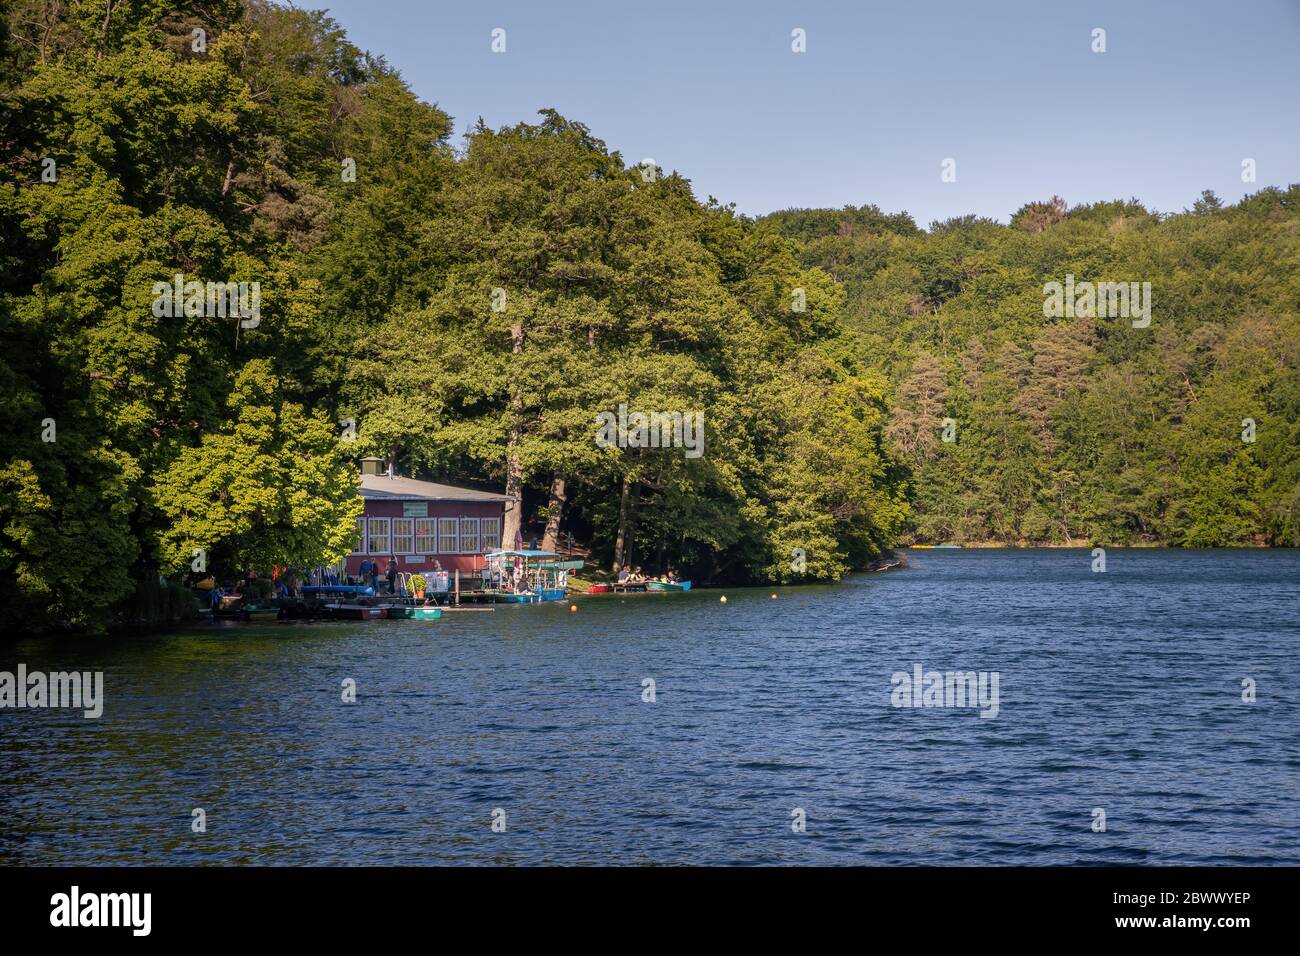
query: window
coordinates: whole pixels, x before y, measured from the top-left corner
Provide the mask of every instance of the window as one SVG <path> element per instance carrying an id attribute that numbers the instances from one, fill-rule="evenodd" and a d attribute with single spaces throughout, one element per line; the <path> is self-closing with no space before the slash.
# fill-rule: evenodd
<path id="1" fill-rule="evenodd" d="M 357 537 L 355 546 L 352 550 L 353 554 L 365 553 L 366 547 L 366 520 L 363 516 L 356 519 Z"/>
<path id="2" fill-rule="evenodd" d="M 446 555 L 458 552 L 457 523 L 457 518 L 438 518 L 438 551 Z"/>
<path id="3" fill-rule="evenodd" d="M 415 539 L 413 553 L 427 555 L 437 553 L 436 528 L 436 519 L 430 518 L 416 518 L 415 523 Z"/>
<path id="4" fill-rule="evenodd" d="M 479 518 L 461 517 L 460 524 L 461 550 L 467 553 L 479 553 Z"/>
<path id="5" fill-rule="evenodd" d="M 389 518 L 370 518 L 368 523 L 369 531 L 369 554 L 389 554 Z"/>
<path id="6" fill-rule="evenodd" d="M 414 553 L 413 532 L 413 518 L 393 518 L 392 523 L 392 550 L 393 554 L 408 555 Z"/>
<path id="7" fill-rule="evenodd" d="M 501 519 L 494 517 L 480 519 L 481 546 L 484 551 L 496 550 L 501 547 Z"/>

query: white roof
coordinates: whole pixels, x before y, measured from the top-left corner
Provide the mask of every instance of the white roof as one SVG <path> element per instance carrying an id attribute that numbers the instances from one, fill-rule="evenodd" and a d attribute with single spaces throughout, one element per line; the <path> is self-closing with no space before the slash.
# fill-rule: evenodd
<path id="1" fill-rule="evenodd" d="M 511 500 L 505 495 L 463 488 L 408 478 L 366 474 L 360 477 L 360 490 L 363 498 L 383 500 L 439 500 L 468 502 L 505 502 Z"/>

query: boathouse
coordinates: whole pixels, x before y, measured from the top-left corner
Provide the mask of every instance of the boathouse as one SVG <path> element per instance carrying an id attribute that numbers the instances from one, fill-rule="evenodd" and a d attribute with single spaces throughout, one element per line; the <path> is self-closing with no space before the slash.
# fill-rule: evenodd
<path id="1" fill-rule="evenodd" d="M 512 501 L 505 495 L 395 476 L 380 458 L 364 458 L 359 490 L 365 507 L 358 523 L 357 547 L 345 559 L 346 574 L 357 575 L 366 556 L 384 566 L 390 556 L 396 558 L 400 572 L 429 572 L 438 563 L 444 571 L 476 572 L 485 566 L 484 554 L 500 549 L 504 514 Z"/>

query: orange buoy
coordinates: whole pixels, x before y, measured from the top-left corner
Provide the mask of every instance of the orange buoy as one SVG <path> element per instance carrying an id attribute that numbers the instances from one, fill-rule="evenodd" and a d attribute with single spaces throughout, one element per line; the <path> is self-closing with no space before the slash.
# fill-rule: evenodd
<path id="1" fill-rule="evenodd" d="M 570 607 L 570 611 L 575 614 L 578 610 L 578 608 L 576 604 L 571 604 Z"/>

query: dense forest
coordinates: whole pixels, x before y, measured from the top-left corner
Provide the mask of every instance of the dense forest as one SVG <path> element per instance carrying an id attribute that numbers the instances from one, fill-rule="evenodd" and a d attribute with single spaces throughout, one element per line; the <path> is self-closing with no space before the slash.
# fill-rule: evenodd
<path id="1" fill-rule="evenodd" d="M 872 207 L 785 211 L 756 219 L 696 195 L 683 175 L 627 163 L 581 123 L 544 109 L 535 121 L 452 139 L 452 117 L 416 98 L 385 60 L 357 49 L 327 15 L 261 2 L 13 0 L 0 23 L 0 403 L 0 626 L 98 628 L 167 614 L 198 554 L 217 573 L 332 561 L 352 540 L 358 458 L 378 454 L 402 473 L 507 490 L 522 499 L 523 535 L 573 535 L 604 562 L 677 567 L 704 581 L 832 580 L 901 542 L 1298 544 L 1300 530 L 1300 187 L 1263 189 L 1231 208 L 1207 193 L 1182 214 L 1160 215 L 1133 201 L 1069 207 L 1057 197 L 1019 209 L 1007 225 L 968 217 L 929 226 Z M 1150 282 L 1151 321 L 1046 315 L 1044 285 L 1066 279 Z M 705 453 L 596 441 L 598 414 L 619 409 L 703 415 Z M 215 311 L 210 288 L 160 311 L 157 289 L 178 282 L 250 284 L 260 297 L 255 314 Z"/>

